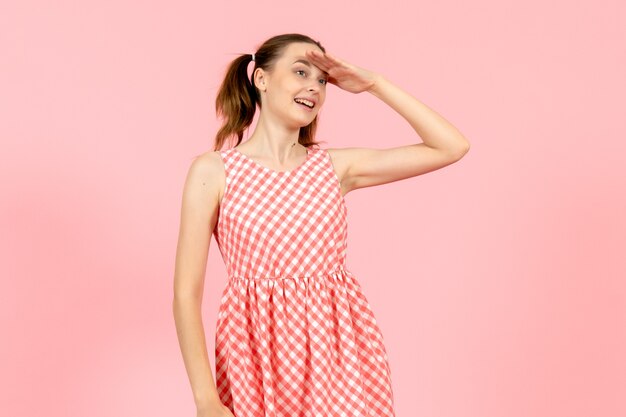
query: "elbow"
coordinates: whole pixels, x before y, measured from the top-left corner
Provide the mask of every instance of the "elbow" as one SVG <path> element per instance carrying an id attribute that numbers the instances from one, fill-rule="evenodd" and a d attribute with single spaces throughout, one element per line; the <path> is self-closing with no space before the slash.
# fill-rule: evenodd
<path id="1" fill-rule="evenodd" d="M 195 307 L 201 305 L 202 301 L 202 293 L 197 291 L 191 290 L 185 291 L 181 291 L 175 292 L 172 301 L 172 307 L 175 313 L 179 308 L 185 308 L 189 306 Z"/>
<path id="2" fill-rule="evenodd" d="M 460 153 L 460 158 L 461 158 L 466 154 L 467 154 L 470 148 L 469 142 L 462 150 L 461 155 Z"/>
<path id="3" fill-rule="evenodd" d="M 465 140 L 465 144 L 461 146 L 458 147 L 453 153 L 454 157 L 456 160 L 460 160 L 469 151 L 470 147 L 470 146 L 469 142 Z"/>

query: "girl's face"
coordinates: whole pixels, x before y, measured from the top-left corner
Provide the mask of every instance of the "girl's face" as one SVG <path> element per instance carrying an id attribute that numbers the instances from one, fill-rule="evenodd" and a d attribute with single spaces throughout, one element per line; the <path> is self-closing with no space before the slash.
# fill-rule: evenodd
<path id="1" fill-rule="evenodd" d="M 303 127 L 309 125 L 316 117 L 325 100 L 328 75 L 309 61 L 304 54 L 309 50 L 321 51 L 317 46 L 309 43 L 292 43 L 285 50 L 283 55 L 277 62 L 274 70 L 270 73 L 257 69 L 258 75 L 256 81 L 257 88 L 261 90 L 265 89 L 265 95 L 262 110 L 268 111 L 282 121 L 295 128 Z M 304 104 L 296 102 L 296 98 L 306 99 L 310 101 Z M 314 104 L 312 108 L 306 105 Z"/>

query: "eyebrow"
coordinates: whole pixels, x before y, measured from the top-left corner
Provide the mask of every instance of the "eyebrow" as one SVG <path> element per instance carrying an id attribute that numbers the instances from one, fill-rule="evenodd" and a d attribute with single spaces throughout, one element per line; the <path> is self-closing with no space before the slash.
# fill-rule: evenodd
<path id="1" fill-rule="evenodd" d="M 304 59 L 299 59 L 295 61 L 294 61 L 292 65 L 296 63 L 301 63 L 311 68 L 312 66 L 312 65 L 308 60 Z M 329 76 L 329 74 L 327 72 L 323 71 L 321 71 L 325 76 Z"/>

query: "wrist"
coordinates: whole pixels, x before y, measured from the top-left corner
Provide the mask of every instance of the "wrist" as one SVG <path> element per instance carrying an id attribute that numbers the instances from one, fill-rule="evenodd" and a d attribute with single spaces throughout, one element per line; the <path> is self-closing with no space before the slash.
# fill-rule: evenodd
<path id="1" fill-rule="evenodd" d="M 204 409 L 208 407 L 212 407 L 217 404 L 221 404 L 221 400 L 216 390 L 211 390 L 207 393 L 203 393 L 205 394 L 200 397 L 196 397 L 195 402 L 197 409 Z"/>
<path id="2" fill-rule="evenodd" d="M 366 91 L 373 94 L 377 96 L 379 92 L 380 85 L 384 82 L 384 78 L 382 74 L 375 73 L 373 77 L 374 82 L 373 83 Z"/>

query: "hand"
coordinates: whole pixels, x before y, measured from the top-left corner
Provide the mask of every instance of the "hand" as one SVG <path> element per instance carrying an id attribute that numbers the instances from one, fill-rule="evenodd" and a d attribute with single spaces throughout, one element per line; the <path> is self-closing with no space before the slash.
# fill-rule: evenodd
<path id="1" fill-rule="evenodd" d="M 347 91 L 354 93 L 359 93 L 370 90 L 376 83 L 378 78 L 378 74 L 364 69 L 348 63 L 330 54 L 315 50 L 310 50 L 306 52 L 306 57 L 316 66 L 329 74 L 329 82 Z"/>
<path id="2" fill-rule="evenodd" d="M 235 417 L 229 409 L 220 402 L 216 401 L 209 404 L 205 407 L 197 409 L 197 417 Z"/>

